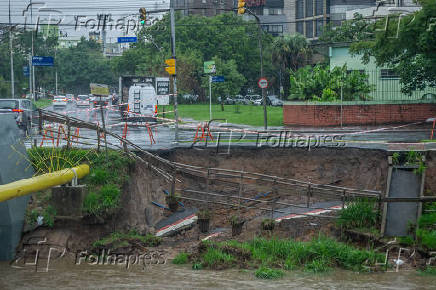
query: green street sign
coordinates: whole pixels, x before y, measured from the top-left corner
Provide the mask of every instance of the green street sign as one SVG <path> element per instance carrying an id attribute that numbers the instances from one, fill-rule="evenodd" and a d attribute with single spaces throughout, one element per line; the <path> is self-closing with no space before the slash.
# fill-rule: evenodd
<path id="1" fill-rule="evenodd" d="M 209 74 L 216 73 L 216 70 L 215 61 L 208 61 L 204 62 L 204 72 L 205 74 Z"/>

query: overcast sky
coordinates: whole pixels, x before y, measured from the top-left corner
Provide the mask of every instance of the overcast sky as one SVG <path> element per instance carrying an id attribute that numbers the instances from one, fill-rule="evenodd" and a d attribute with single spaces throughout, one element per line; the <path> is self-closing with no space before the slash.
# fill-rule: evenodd
<path id="1" fill-rule="evenodd" d="M 133 23 L 137 18 L 139 8 L 143 7 L 149 10 L 164 9 L 169 7 L 169 0 L 107 0 L 103 1 L 99 0 L 95 1 L 89 0 L 32 0 L 33 24 L 37 21 L 38 17 L 42 20 L 51 18 L 51 23 L 56 23 L 60 21 L 60 30 L 70 36 L 76 36 L 87 35 L 93 24 L 97 25 L 97 14 L 111 14 L 114 24 L 112 32 L 108 33 L 108 37 L 114 37 L 123 35 L 123 31 L 115 31 L 115 25 L 124 17 L 126 26 L 129 19 L 131 19 L 130 26 L 133 27 Z M 10 0 L 12 23 L 16 23 L 25 24 L 27 15 L 27 23 L 30 23 L 30 9 L 26 10 L 30 3 L 30 0 Z M 9 0 L 0 0 L 0 22 L 3 24 L 9 22 Z M 75 16 L 85 16 L 79 18 L 78 23 L 82 23 L 79 30 L 75 27 L 76 23 Z M 85 27 L 85 23 L 88 23 L 88 27 Z M 132 33 L 127 34 L 132 36 Z"/>

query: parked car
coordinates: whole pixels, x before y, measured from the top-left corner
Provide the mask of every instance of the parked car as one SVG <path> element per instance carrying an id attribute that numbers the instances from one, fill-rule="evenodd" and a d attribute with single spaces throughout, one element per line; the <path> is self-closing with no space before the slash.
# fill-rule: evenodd
<path id="1" fill-rule="evenodd" d="M 92 95 L 91 99 L 90 97 L 90 102 L 95 106 L 101 106 L 99 105 L 106 106 L 107 106 L 109 102 L 109 98 L 111 98 L 112 97 L 104 96 L 96 96 Z"/>
<path id="2" fill-rule="evenodd" d="M 279 99 L 276 95 L 271 95 L 266 97 L 267 105 L 276 106 L 283 106 L 283 101 Z"/>
<path id="3" fill-rule="evenodd" d="M 424 100 L 436 100 L 436 94 L 432 93 L 427 93 L 423 95 L 422 98 Z"/>
<path id="4" fill-rule="evenodd" d="M 251 100 L 241 95 L 237 95 L 234 97 L 235 103 L 243 104 L 246 105 L 251 104 Z"/>
<path id="5" fill-rule="evenodd" d="M 89 106 L 90 104 L 89 96 L 87 95 L 78 95 L 76 99 L 76 106 Z"/>
<path id="6" fill-rule="evenodd" d="M 182 95 L 181 96 L 181 103 L 190 104 L 192 104 L 198 101 L 199 96 L 198 95 L 184 94 Z"/>
<path id="7" fill-rule="evenodd" d="M 0 99 L 0 113 L 3 114 L 7 113 L 14 114 L 15 119 L 19 127 L 27 132 L 31 129 L 32 120 L 33 118 L 33 114 L 36 110 L 36 108 L 30 100 L 26 99 Z"/>
<path id="8" fill-rule="evenodd" d="M 253 105 L 257 105 L 258 106 L 263 105 L 263 99 L 262 98 L 258 98 L 259 99 L 256 99 L 253 101 Z"/>
<path id="9" fill-rule="evenodd" d="M 254 104 L 255 101 L 262 98 L 260 95 L 246 95 L 245 98 L 250 101 L 251 104 Z"/>
<path id="10" fill-rule="evenodd" d="M 53 101 L 53 107 L 66 107 L 67 105 L 67 100 L 66 96 L 54 96 Z"/>

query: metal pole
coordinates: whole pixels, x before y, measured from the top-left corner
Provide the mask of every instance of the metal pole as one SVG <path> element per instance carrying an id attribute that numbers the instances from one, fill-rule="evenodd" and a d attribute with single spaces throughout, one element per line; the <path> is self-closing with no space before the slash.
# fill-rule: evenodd
<path id="1" fill-rule="evenodd" d="M 15 90 L 14 73 L 13 54 L 13 42 L 12 37 L 13 37 L 12 33 L 11 16 L 11 1 L 9 0 L 9 29 L 10 27 L 9 33 L 9 37 L 10 55 L 10 61 L 11 79 L 11 97 L 14 98 L 15 96 Z"/>
<path id="2" fill-rule="evenodd" d="M 29 54 L 29 77 L 28 75 L 29 79 L 29 92 L 32 97 L 32 80 L 31 75 L 32 59 L 31 54 Z"/>
<path id="3" fill-rule="evenodd" d="M 35 72 L 33 64 L 32 63 L 32 67 L 29 69 L 33 72 L 31 73 L 32 81 L 32 96 L 33 100 L 36 100 L 35 93 Z M 31 53 L 33 59 L 34 53 L 34 39 L 33 30 L 32 28 L 31 35 Z M 30 4 L 31 20 L 31 24 L 33 24 L 33 11 L 32 0 L 30 0 Z"/>
<path id="4" fill-rule="evenodd" d="M 262 39 L 262 29 L 260 20 L 258 16 L 248 9 L 245 10 L 249 12 L 249 14 L 250 14 L 254 16 L 258 25 L 258 38 L 260 57 L 260 77 L 262 78 L 264 77 L 263 68 L 263 58 Z M 264 129 L 267 130 L 267 113 L 266 102 L 265 89 L 262 88 L 262 98 L 264 113 Z"/>
<path id="5" fill-rule="evenodd" d="M 172 56 L 175 60 L 176 58 L 176 52 L 175 33 L 175 15 L 174 8 L 175 4 L 174 0 L 171 1 L 170 15 L 171 37 Z M 173 75 L 172 80 L 173 78 L 173 89 L 174 105 L 175 127 L 175 143 L 177 144 L 179 139 L 178 132 L 178 119 L 177 98 L 177 94 L 176 75 Z M 175 65 L 175 69 L 177 67 L 176 63 Z M 177 68 L 176 71 L 177 73 Z"/>
<path id="6" fill-rule="evenodd" d="M 212 120 L 212 107 L 211 94 L 211 90 L 212 76 L 209 76 L 209 91 L 210 107 L 210 116 L 209 120 Z"/>
<path id="7" fill-rule="evenodd" d="M 55 94 L 58 95 L 58 74 L 57 69 L 56 67 L 55 78 Z"/>
<path id="8" fill-rule="evenodd" d="M 100 108 L 102 123 L 103 127 L 104 137 L 105 147 L 106 161 L 108 161 L 108 153 L 107 140 L 106 131 L 104 115 L 103 110 L 103 106 L 101 100 L 102 102 L 102 97 L 100 94 Z"/>
<path id="9" fill-rule="evenodd" d="M 341 76 L 341 102 L 340 115 L 341 113 L 340 118 L 340 125 L 342 129 L 343 126 L 343 80 Z"/>

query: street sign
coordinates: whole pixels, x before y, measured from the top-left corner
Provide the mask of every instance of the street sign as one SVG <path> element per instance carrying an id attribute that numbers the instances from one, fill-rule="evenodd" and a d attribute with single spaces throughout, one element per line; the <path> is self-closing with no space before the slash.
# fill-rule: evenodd
<path id="1" fill-rule="evenodd" d="M 205 74 L 209 74 L 216 73 L 216 68 L 215 61 L 208 61 L 204 62 L 204 72 Z"/>
<path id="2" fill-rule="evenodd" d="M 268 86 L 268 82 L 266 78 L 260 78 L 258 82 L 258 84 L 259 88 L 264 89 L 266 89 Z"/>
<path id="3" fill-rule="evenodd" d="M 212 76 L 212 82 L 216 83 L 223 82 L 225 81 L 224 76 Z"/>
<path id="4" fill-rule="evenodd" d="M 158 104 L 161 105 L 169 105 L 170 82 L 168 77 L 156 77 L 156 85 L 155 87 L 157 96 Z"/>
<path id="5" fill-rule="evenodd" d="M 23 66 L 23 73 L 25 77 L 28 77 L 30 75 L 30 71 L 29 66 Z"/>
<path id="6" fill-rule="evenodd" d="M 137 37 L 118 37 L 117 40 L 118 43 L 133 43 L 137 42 Z"/>
<path id="7" fill-rule="evenodd" d="M 109 95 L 109 89 L 107 85 L 103 84 L 90 83 L 91 94 L 96 95 Z"/>
<path id="8" fill-rule="evenodd" d="M 53 57 L 35 56 L 33 56 L 32 59 L 32 66 L 52 66 L 54 65 L 54 61 Z"/>

